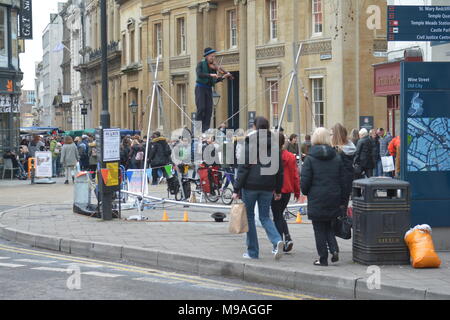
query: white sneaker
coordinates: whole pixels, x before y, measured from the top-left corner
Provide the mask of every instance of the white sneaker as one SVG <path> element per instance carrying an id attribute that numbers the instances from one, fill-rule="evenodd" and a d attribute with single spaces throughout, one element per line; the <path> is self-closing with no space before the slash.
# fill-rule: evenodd
<path id="1" fill-rule="evenodd" d="M 250 257 L 248 253 L 244 253 L 243 256 L 244 259 L 247 259 L 252 260 L 257 258 L 254 258 Z"/>
<path id="2" fill-rule="evenodd" d="M 272 252 L 274 255 L 275 260 L 279 260 L 282 257 L 283 253 L 284 243 L 283 241 L 279 241 L 277 244 L 277 247 Z"/>

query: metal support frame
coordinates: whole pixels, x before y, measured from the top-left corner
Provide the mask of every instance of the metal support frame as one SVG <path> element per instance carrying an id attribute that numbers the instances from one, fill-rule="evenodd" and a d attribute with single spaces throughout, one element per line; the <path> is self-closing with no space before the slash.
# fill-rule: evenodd
<path id="1" fill-rule="evenodd" d="M 297 70 L 301 52 L 303 47 L 303 43 L 301 43 L 295 59 L 295 63 L 294 68 L 292 72 L 288 88 L 283 106 L 282 112 L 279 120 L 277 132 L 279 132 L 284 118 L 288 101 L 292 88 L 295 79 L 298 79 L 298 74 Z"/>

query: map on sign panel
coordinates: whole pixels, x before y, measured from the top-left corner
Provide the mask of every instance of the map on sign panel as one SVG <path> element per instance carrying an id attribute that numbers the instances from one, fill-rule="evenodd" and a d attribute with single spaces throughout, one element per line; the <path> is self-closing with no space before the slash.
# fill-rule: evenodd
<path id="1" fill-rule="evenodd" d="M 408 127 L 407 140 L 408 138 L 407 163 L 408 171 L 413 172 L 421 172 L 426 171 L 435 172 L 450 171 L 450 118 L 408 118 Z"/>

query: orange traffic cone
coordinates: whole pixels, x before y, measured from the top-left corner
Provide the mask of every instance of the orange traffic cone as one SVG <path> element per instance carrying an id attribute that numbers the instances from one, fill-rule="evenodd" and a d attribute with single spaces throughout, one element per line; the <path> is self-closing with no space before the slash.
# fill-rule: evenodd
<path id="1" fill-rule="evenodd" d="M 163 219 L 162 221 L 166 222 L 170 221 L 169 220 L 166 210 L 164 210 Z"/>
<path id="2" fill-rule="evenodd" d="M 300 213 L 298 213 L 296 221 L 297 224 L 302 224 L 302 218 Z"/>
<path id="3" fill-rule="evenodd" d="M 184 212 L 184 217 L 183 222 L 189 222 L 189 219 L 187 211 Z"/>

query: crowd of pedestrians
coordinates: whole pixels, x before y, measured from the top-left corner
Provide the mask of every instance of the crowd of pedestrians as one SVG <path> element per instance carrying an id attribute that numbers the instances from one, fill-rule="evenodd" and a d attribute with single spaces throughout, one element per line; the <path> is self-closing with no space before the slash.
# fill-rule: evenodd
<path id="1" fill-rule="evenodd" d="M 352 184 L 355 179 L 376 176 L 398 176 L 400 159 L 400 137 L 393 138 L 390 133 L 381 128 L 368 131 L 364 127 L 360 130 L 353 129 L 349 135 L 346 128 L 338 123 L 329 130 L 325 128 L 318 128 L 300 144 L 298 135 L 285 136 L 281 127 L 279 132 L 270 130 L 269 121 L 263 117 L 256 117 L 252 130 L 248 134 L 235 137 L 235 161 L 244 159 L 244 164 L 236 165 L 233 183 L 233 199 L 242 199 L 247 210 L 249 229 L 247 236 L 247 249 L 243 257 L 249 259 L 259 259 L 259 247 L 255 219 L 255 207 L 258 206 L 259 219 L 272 245 L 275 259 L 280 259 L 283 254 L 292 251 L 294 243 L 284 217 L 284 213 L 293 195 L 295 201 L 299 201 L 302 194 L 308 198 L 307 211 L 313 226 L 319 258 L 313 264 L 327 267 L 329 254 L 333 263 L 339 261 L 339 248 L 333 229 L 334 221 L 340 216 L 346 216 L 351 196 Z M 20 168 L 18 178 L 26 178 L 28 158 L 35 156 L 36 151 L 48 151 L 52 153 L 54 177 L 64 175 L 66 185 L 70 180 L 74 181 L 75 170 L 89 171 L 95 174 L 98 164 L 96 142 L 93 136 L 85 135 L 73 138 L 69 136 L 50 136 L 45 138 L 35 134 L 31 139 L 22 141 L 19 155 L 8 149 L 2 157 L 12 159 L 15 166 Z M 178 141 L 170 141 L 157 131 L 149 138 L 136 135 L 123 137 L 120 147 L 120 163 L 126 170 L 135 169 L 152 168 L 152 185 L 158 184 L 167 174 L 163 167 L 173 163 L 171 145 L 186 144 L 181 136 Z M 267 155 L 272 161 L 277 158 L 278 167 L 276 171 L 269 174 L 263 173 L 264 169 L 270 168 L 272 163 L 266 163 L 257 158 L 257 163 L 250 164 L 250 158 L 259 153 L 255 148 L 261 146 L 260 139 L 266 141 Z M 203 140 L 203 150 L 210 145 L 217 146 L 217 140 L 223 142 L 226 128 L 224 125 L 217 136 Z M 383 172 L 382 158 L 393 156 L 396 172 Z M 280 153 L 272 155 L 271 141 L 274 136 L 279 140 Z M 238 139 L 244 139 L 244 147 L 239 148 Z M 271 210 L 273 214 L 273 220 L 269 218 Z M 253 143 L 255 136 L 257 143 Z"/>
<path id="2" fill-rule="evenodd" d="M 393 156 L 399 159 L 399 137 L 394 138 L 382 128 L 368 131 L 364 128 L 360 130 L 353 129 L 349 135 L 346 128 L 338 123 L 330 129 L 318 128 L 310 135 L 305 135 L 305 141 L 299 144 L 298 135 L 292 134 L 288 140 L 282 132 L 279 137 L 280 147 L 280 155 L 271 155 L 270 142 L 266 148 L 272 162 L 278 156 L 280 165 L 277 172 L 270 174 L 262 174 L 264 168 L 270 167 L 270 163 L 264 163 L 258 158 L 256 164 L 249 164 L 250 155 L 256 152 L 250 144 L 250 135 L 257 134 L 256 145 L 260 145 L 263 132 L 268 132 L 269 136 L 279 134 L 269 130 L 269 121 L 262 117 L 256 117 L 254 130 L 245 139 L 244 154 L 239 156 L 245 159 L 244 164 L 239 165 L 235 179 L 233 199 L 242 199 L 246 207 L 249 230 L 247 234 L 247 250 L 242 256 L 247 259 L 258 259 L 260 254 L 255 219 L 255 208 L 257 204 L 259 219 L 273 248 L 274 259 L 280 259 L 283 253 L 291 252 L 293 245 L 293 240 L 290 235 L 288 226 L 284 218 L 284 213 L 293 195 L 296 202 L 302 194 L 308 197 L 307 209 L 308 217 L 312 222 L 319 257 L 313 264 L 319 266 L 328 266 L 328 257 L 332 263 L 339 262 L 339 247 L 335 237 L 334 225 L 338 217 L 347 215 L 354 180 L 376 176 L 394 176 L 393 172 L 383 172 L 382 157 Z M 273 214 L 273 221 L 269 218 L 271 209 Z M 395 175 L 398 176 L 398 160 Z"/>

